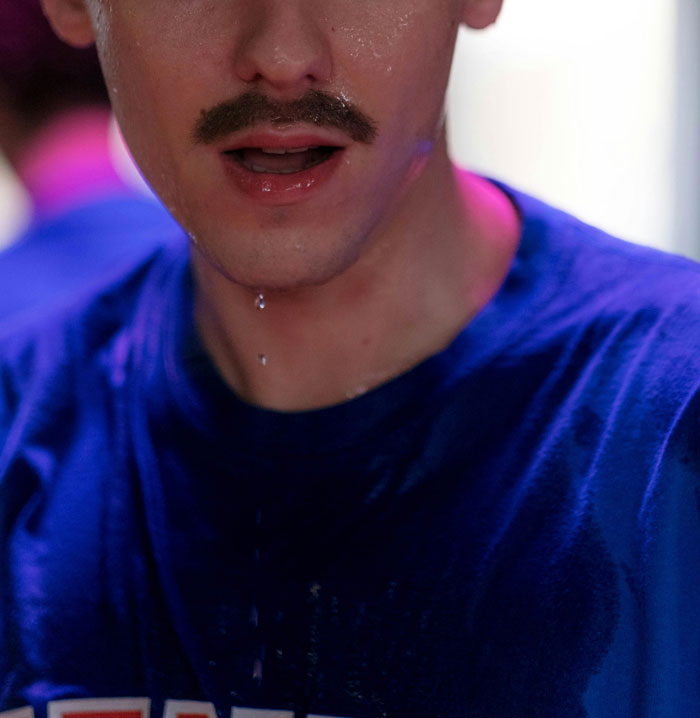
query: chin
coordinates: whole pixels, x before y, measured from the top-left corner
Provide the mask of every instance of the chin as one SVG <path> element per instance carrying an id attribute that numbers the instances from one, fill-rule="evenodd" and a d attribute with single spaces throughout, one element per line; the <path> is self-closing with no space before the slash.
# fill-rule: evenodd
<path id="1" fill-rule="evenodd" d="M 361 251 L 360 247 L 340 241 L 325 240 L 310 241 L 307 234 L 306 241 L 298 241 L 286 234 L 283 243 L 261 233 L 259 237 L 252 237 L 248 242 L 237 241 L 234 247 L 230 240 L 221 238 L 216 244 L 198 240 L 196 234 L 191 234 L 197 251 L 193 254 L 193 261 L 200 266 L 200 270 L 211 276 L 212 270 L 234 284 L 256 291 L 289 292 L 326 285 L 347 272 L 356 263 Z"/>

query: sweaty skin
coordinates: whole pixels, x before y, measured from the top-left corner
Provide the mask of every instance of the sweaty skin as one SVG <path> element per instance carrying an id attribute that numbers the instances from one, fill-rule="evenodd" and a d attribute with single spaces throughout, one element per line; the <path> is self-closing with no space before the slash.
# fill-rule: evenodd
<path id="1" fill-rule="evenodd" d="M 307 409 L 336 403 L 394 377 L 444 347 L 500 286 L 518 242 L 518 220 L 509 200 L 490 184 L 473 176 L 460 188 L 446 153 L 444 99 L 458 24 L 485 27 L 497 18 L 499 0 L 150 0 L 43 0 L 58 33 L 77 45 L 96 40 L 113 105 L 127 142 L 144 175 L 194 241 L 193 268 L 196 284 L 195 319 L 203 340 L 225 379 L 243 398 L 260 405 L 283 410 Z M 322 121 L 262 122 L 209 143 L 197 141 L 196 130 L 201 115 L 252 90 L 283 106 L 320 91 L 355 109 L 372 122 L 377 132 L 370 142 L 357 141 L 349 131 L 325 126 Z M 297 149 L 304 145 L 333 145 L 333 159 L 306 175 L 254 174 L 231 160 L 237 150 L 251 168 L 259 158 L 267 168 L 259 146 L 287 144 Z M 262 291 L 266 310 L 256 310 L 254 299 Z M 281 159 L 278 165 L 295 169 L 294 159 Z"/>

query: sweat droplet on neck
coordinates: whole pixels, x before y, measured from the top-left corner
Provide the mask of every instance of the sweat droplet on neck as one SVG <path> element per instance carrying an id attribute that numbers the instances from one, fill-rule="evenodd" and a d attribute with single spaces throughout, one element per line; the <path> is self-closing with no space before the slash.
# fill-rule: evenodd
<path id="1" fill-rule="evenodd" d="M 254 306 L 256 310 L 260 311 L 266 309 L 266 300 L 264 294 L 260 291 L 256 296 L 254 300 Z M 263 353 L 258 353 L 257 358 L 258 364 L 263 367 L 267 367 L 267 356 Z"/>

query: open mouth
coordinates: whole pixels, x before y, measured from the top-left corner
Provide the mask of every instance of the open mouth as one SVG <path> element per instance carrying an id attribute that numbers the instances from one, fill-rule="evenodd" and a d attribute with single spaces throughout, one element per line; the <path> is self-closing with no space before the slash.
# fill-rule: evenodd
<path id="1" fill-rule="evenodd" d="M 247 147 L 226 151 L 224 154 L 249 171 L 256 173 L 277 174 L 283 175 L 299 173 L 328 161 L 333 155 L 342 150 L 342 147 L 330 146 L 310 146 L 297 148 L 259 148 Z"/>

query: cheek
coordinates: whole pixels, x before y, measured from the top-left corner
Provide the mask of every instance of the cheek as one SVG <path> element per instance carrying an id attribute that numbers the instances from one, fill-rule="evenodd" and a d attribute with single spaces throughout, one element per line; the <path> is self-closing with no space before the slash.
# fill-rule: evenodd
<path id="1" fill-rule="evenodd" d="M 106 76 L 109 80 L 112 105 L 126 142 L 145 177 L 162 197 L 165 189 L 162 184 L 172 172 L 172 158 L 170 148 L 173 144 L 174 127 L 164 120 L 169 117 L 176 118 L 169 100 L 172 96 L 167 79 L 157 73 L 153 73 L 154 68 L 138 55 L 130 54 L 128 65 L 123 63 L 113 68 Z"/>
<path id="2" fill-rule="evenodd" d="M 450 37 L 455 35 L 458 22 L 451 2 L 447 0 L 364 0 L 331 2 L 327 4 L 333 8 L 329 21 L 343 46 L 343 54 L 359 67 L 366 65 L 375 73 L 393 74 L 413 65 L 419 59 L 430 55 L 430 48 L 444 52 Z"/>
<path id="3" fill-rule="evenodd" d="M 210 104 L 212 93 L 216 92 L 216 81 L 221 82 L 220 73 L 212 71 L 212 59 L 199 56 L 210 51 L 211 44 L 200 46 L 191 35 L 186 40 L 181 27 L 174 28 L 171 21 L 160 23 L 154 17 L 147 23 L 136 14 L 127 13 L 123 16 L 115 13 L 108 25 L 103 25 L 98 36 L 98 47 L 112 104 L 127 144 L 146 179 L 167 205 L 176 205 L 178 201 L 178 175 L 191 145 L 190 136 L 200 110 Z M 192 82 L 193 67 L 197 72 L 197 82 Z M 159 28 L 157 33 L 148 28 Z"/>
<path id="4" fill-rule="evenodd" d="M 442 114 L 442 104 L 450 69 L 453 49 L 459 25 L 453 2 L 445 0 L 360 0 L 335 4 L 337 14 L 332 19 L 337 57 L 342 64 L 341 74 L 350 78 L 359 100 L 373 103 L 377 121 L 397 127 L 399 132 L 411 131 L 406 122 L 413 118 L 429 133 L 428 125 Z M 365 108 L 372 114 L 372 107 Z"/>

